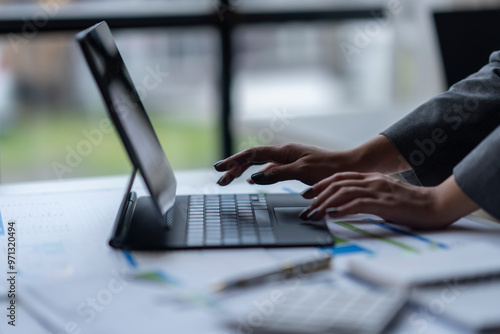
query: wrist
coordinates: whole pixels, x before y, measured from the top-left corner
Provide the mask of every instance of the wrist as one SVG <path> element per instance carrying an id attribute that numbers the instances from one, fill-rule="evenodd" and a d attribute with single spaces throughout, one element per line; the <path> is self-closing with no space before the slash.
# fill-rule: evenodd
<path id="1" fill-rule="evenodd" d="M 433 202 L 431 210 L 435 223 L 440 227 L 446 226 L 454 222 L 464 216 L 471 213 L 480 207 L 466 195 L 460 188 L 456 182 L 453 175 L 439 185 L 434 187 L 429 187 L 429 191 Z"/>
<path id="2" fill-rule="evenodd" d="M 440 189 L 438 185 L 433 187 L 423 187 L 426 189 L 429 199 L 428 216 L 431 227 L 437 228 L 446 226 L 450 223 L 446 213 L 447 201 L 445 201 L 441 198 L 442 194 L 442 189 Z"/>
<path id="3" fill-rule="evenodd" d="M 350 154 L 355 168 L 354 170 L 360 172 L 377 172 L 385 174 L 392 174 L 405 171 L 411 169 L 411 168 L 391 141 L 385 135 L 378 135 L 378 136 L 351 150 Z"/>

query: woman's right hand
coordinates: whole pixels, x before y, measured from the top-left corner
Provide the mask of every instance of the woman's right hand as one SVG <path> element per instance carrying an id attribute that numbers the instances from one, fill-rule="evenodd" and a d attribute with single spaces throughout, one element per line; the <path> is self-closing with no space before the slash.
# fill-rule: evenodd
<path id="1" fill-rule="evenodd" d="M 263 185 L 272 184 L 281 181 L 296 179 L 306 184 L 311 185 L 339 171 L 343 171 L 352 169 L 353 157 L 351 151 L 332 151 L 296 144 L 283 144 L 285 145 L 267 146 L 262 146 L 247 149 L 215 164 L 214 166 L 217 171 L 225 171 L 226 173 L 219 179 L 218 184 L 223 186 L 228 184 L 238 177 L 247 169 L 253 165 L 269 164 L 259 172 L 252 175 L 249 182 Z"/>

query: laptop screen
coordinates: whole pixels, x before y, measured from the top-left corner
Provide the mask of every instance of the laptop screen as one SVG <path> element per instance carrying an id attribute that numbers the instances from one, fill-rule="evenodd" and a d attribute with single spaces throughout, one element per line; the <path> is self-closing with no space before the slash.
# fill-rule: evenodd
<path id="1" fill-rule="evenodd" d="M 76 35 L 87 61 L 100 90 L 107 107 L 109 115 L 115 125 L 132 162 L 140 172 L 150 193 L 162 215 L 166 213 L 174 204 L 176 191 L 176 181 L 172 170 L 153 128 L 114 41 L 108 26 L 104 21 Z"/>

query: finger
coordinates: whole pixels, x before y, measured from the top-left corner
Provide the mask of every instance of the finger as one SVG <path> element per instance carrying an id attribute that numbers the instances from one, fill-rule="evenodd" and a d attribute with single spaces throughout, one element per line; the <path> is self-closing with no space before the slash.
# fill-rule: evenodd
<path id="1" fill-rule="evenodd" d="M 351 192 L 355 191 L 359 191 L 361 189 L 366 189 L 366 182 L 363 180 L 346 180 L 338 182 L 332 184 L 328 187 L 321 193 L 317 197 L 311 204 L 313 209 L 320 206 L 324 203 L 328 201 L 332 201 L 335 199 L 341 200 L 344 199 L 344 196 L 348 196 L 345 198 L 350 198 Z M 331 205 L 337 205 L 339 204 L 333 203 Z"/>
<path id="2" fill-rule="evenodd" d="M 242 165 L 239 165 L 234 167 L 225 173 L 217 182 L 219 185 L 223 186 L 227 185 L 232 182 L 235 178 L 239 177 L 246 170 L 250 167 L 250 164 L 246 164 Z"/>
<path id="3" fill-rule="evenodd" d="M 374 173 L 369 173 L 349 172 L 338 172 L 331 176 L 331 181 L 339 181 L 349 179 L 365 179 L 365 178 Z"/>
<path id="4" fill-rule="evenodd" d="M 347 186 L 364 186 L 366 180 L 362 179 L 342 179 L 339 181 L 334 181 L 335 179 L 333 176 L 328 178 L 317 183 L 311 187 L 305 190 L 301 195 L 306 199 L 310 199 L 321 196 L 325 197 L 328 193 L 332 194 L 337 191 L 341 188 Z"/>
<path id="5" fill-rule="evenodd" d="M 251 178 L 254 183 L 262 185 L 267 185 L 276 183 L 282 181 L 296 179 L 300 180 L 300 176 L 297 172 L 296 163 L 284 165 L 275 165 L 264 171 L 258 172 L 252 175 Z"/>
<path id="6" fill-rule="evenodd" d="M 337 192 L 332 195 L 317 202 L 316 201 L 308 208 L 312 209 L 307 218 L 313 220 L 318 220 L 324 217 L 327 209 L 330 208 L 336 208 L 340 207 L 345 204 L 357 199 L 362 198 L 372 198 L 376 196 L 367 188 L 352 186 L 341 188 L 338 192 Z"/>
<path id="7" fill-rule="evenodd" d="M 263 164 L 269 162 L 276 162 L 281 163 L 283 159 L 284 154 L 275 146 L 261 146 L 247 149 L 232 156 L 218 162 L 213 167 L 218 171 L 226 171 L 233 168 L 236 166 L 251 164 Z"/>
<path id="8" fill-rule="evenodd" d="M 408 227 L 415 228 L 427 228 L 433 225 L 427 225 L 429 221 L 427 215 L 425 218 L 419 219 L 412 213 L 405 212 L 397 212 L 394 206 L 387 202 L 380 199 L 372 198 L 358 198 L 337 208 L 336 211 L 329 215 L 330 217 L 335 218 L 347 215 L 361 213 L 368 214 L 372 214 L 380 217 L 387 221 L 399 224 L 402 224 Z"/>
<path id="9" fill-rule="evenodd" d="M 336 212 L 329 215 L 334 218 L 351 214 L 356 214 L 360 213 L 373 214 L 378 216 L 383 217 L 389 208 L 385 203 L 374 198 L 363 197 L 365 198 L 357 198 L 340 206 L 336 207 Z"/>
<path id="10" fill-rule="evenodd" d="M 311 199 L 317 196 L 325 190 L 329 186 L 334 182 L 337 182 L 345 180 L 361 180 L 366 178 L 367 174 L 360 173 L 354 172 L 340 172 L 342 173 L 337 173 L 327 178 L 322 180 L 311 187 L 305 190 L 302 194 L 303 197 L 307 199 Z"/>
<path id="11" fill-rule="evenodd" d="M 278 166 L 278 165 L 274 163 L 271 163 L 267 165 L 258 172 L 264 172 L 270 169 Z M 250 178 L 246 181 L 251 184 L 255 184 L 253 180 Z"/>

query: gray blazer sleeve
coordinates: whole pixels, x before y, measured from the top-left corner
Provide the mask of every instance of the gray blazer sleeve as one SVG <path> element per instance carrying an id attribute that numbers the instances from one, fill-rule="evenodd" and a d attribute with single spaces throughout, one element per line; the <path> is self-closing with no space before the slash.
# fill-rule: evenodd
<path id="1" fill-rule="evenodd" d="M 425 186 L 430 186 L 439 184 L 452 174 L 455 167 L 489 135 L 500 125 L 500 50 L 491 54 L 489 63 L 476 73 L 457 83 L 446 92 L 425 103 L 386 130 L 382 132 L 396 147 L 412 168 L 421 184 Z M 474 158 L 467 158 L 457 171 L 461 171 L 461 184 L 466 192 L 471 191 L 473 181 L 465 182 L 468 177 L 466 171 L 475 172 L 467 167 Z M 487 153 L 474 153 L 473 157 L 478 157 L 490 159 L 500 159 L 500 154 L 493 154 L 491 150 L 499 150 L 498 142 L 490 138 L 484 145 L 493 145 Z M 480 188 L 486 195 L 498 192 L 499 188 Z M 475 171 L 476 179 L 483 169 L 479 169 Z M 496 175 L 500 178 L 500 171 L 497 164 Z M 489 168 L 493 162 L 485 163 L 484 166 Z M 475 189 L 479 189 L 482 185 L 477 184 Z M 476 199 L 480 206 L 482 202 Z"/>
<path id="2" fill-rule="evenodd" d="M 500 126 L 499 126 L 484 140 L 454 168 L 453 173 L 457 183 L 462 190 L 473 200 L 486 211 L 500 220 Z"/>

